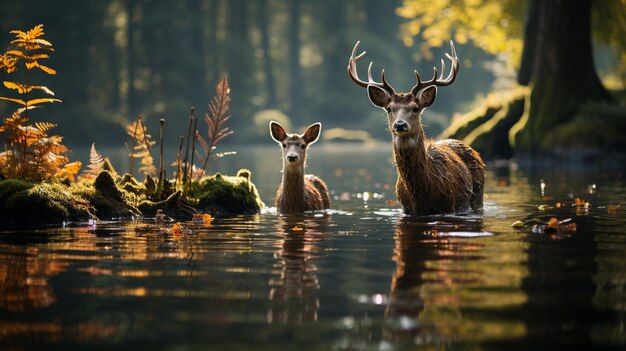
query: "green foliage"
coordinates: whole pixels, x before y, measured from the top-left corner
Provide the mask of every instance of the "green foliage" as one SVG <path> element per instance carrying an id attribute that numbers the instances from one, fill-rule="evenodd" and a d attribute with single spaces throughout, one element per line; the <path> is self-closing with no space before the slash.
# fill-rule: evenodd
<path id="1" fill-rule="evenodd" d="M 626 41 L 623 39 L 626 38 L 626 0 L 596 0 L 593 2 L 592 21 L 592 33 L 594 38 L 600 43 L 609 45 L 613 50 L 618 62 L 617 73 L 621 80 L 621 85 L 622 89 L 626 89 Z"/>
<path id="2" fill-rule="evenodd" d="M 523 30 L 522 13 L 524 12 L 525 2 L 509 0 L 404 0 L 402 5 L 397 11 L 398 15 L 410 20 L 401 26 L 401 32 L 405 44 L 411 47 L 414 43 L 414 37 L 420 35 L 424 41 L 419 48 L 427 59 L 432 59 L 430 48 L 444 46 L 448 40 L 453 39 L 460 44 L 471 42 L 476 46 L 491 54 L 506 52 L 510 53 L 510 61 L 515 67 L 519 67 L 523 43 Z"/>

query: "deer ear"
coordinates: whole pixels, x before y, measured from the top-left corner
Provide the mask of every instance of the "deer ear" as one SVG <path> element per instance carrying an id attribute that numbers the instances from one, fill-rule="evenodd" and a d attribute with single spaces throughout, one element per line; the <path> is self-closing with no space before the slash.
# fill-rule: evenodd
<path id="1" fill-rule="evenodd" d="M 367 90 L 370 101 L 376 106 L 381 108 L 385 108 L 389 103 L 391 99 L 388 93 L 384 90 L 376 86 L 372 85 L 368 85 Z"/>
<path id="2" fill-rule="evenodd" d="M 437 91 L 437 87 L 435 86 L 431 86 L 422 90 L 418 95 L 418 103 L 420 107 L 426 107 L 430 106 L 434 103 L 436 96 Z"/>
<path id="3" fill-rule="evenodd" d="M 307 128 L 302 136 L 303 140 L 308 144 L 311 144 L 317 141 L 320 135 L 321 129 L 321 123 L 317 123 L 313 124 Z"/>
<path id="4" fill-rule="evenodd" d="M 272 137 L 276 142 L 280 143 L 286 139 L 287 138 L 287 134 L 284 129 L 282 125 L 281 126 L 278 122 L 272 121 L 270 123 L 270 133 Z"/>

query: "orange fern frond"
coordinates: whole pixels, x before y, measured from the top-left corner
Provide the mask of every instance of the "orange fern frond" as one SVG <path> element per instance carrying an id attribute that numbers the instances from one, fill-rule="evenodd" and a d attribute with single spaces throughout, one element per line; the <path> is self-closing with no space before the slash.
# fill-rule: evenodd
<path id="1" fill-rule="evenodd" d="M 126 127 L 127 134 L 132 138 L 132 145 L 129 151 L 130 163 L 130 168 L 129 172 L 132 176 L 133 168 L 133 161 L 136 157 L 141 159 L 141 166 L 138 170 L 146 175 L 155 175 L 157 171 L 154 165 L 154 160 L 151 154 L 151 148 L 156 142 L 151 140 L 151 135 L 148 133 L 141 116 L 138 116 L 136 121 Z"/>
<path id="2" fill-rule="evenodd" d="M 75 177 L 78 173 L 82 165 L 83 164 L 79 161 L 75 161 L 75 162 L 68 163 L 55 174 L 56 177 L 61 178 L 67 178 L 71 181 L 75 181 Z"/>
<path id="3" fill-rule="evenodd" d="M 197 138 L 204 150 L 204 160 L 202 172 L 206 171 L 209 161 L 231 154 L 233 152 L 223 153 L 214 153 L 217 144 L 225 138 L 234 132 L 229 128 L 224 126 L 231 116 L 227 114 L 231 100 L 230 95 L 230 90 L 226 75 L 216 86 L 216 94 L 211 101 L 209 105 L 209 113 L 206 113 L 204 119 L 208 126 L 207 140 L 198 135 Z"/>
<path id="4" fill-rule="evenodd" d="M 34 127 L 40 131 L 45 133 L 46 132 L 51 129 L 57 126 L 58 125 L 53 123 L 47 122 L 36 122 L 35 124 L 34 122 Z"/>

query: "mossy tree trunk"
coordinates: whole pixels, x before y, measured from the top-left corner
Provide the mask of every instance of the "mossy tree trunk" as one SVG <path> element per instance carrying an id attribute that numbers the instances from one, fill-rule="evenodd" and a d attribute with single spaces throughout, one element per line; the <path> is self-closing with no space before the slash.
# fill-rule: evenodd
<path id="1" fill-rule="evenodd" d="M 531 89 L 528 119 L 519 120 L 522 125 L 513 128 L 519 130 L 515 138 L 516 147 L 518 151 L 533 153 L 541 150 L 543 141 L 550 136 L 550 132 L 556 127 L 571 120 L 582 104 L 592 101 L 611 101 L 612 97 L 602 85 L 594 68 L 591 39 L 591 0 L 533 0 L 530 7 L 529 17 L 525 34 L 525 44 L 519 78 L 521 84 L 529 83 Z"/>

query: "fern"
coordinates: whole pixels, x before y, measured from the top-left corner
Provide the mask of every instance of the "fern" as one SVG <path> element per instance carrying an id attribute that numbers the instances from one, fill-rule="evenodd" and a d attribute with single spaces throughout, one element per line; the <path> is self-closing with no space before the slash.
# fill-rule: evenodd
<path id="1" fill-rule="evenodd" d="M 93 143 L 90 150 L 90 162 L 87 166 L 87 170 L 83 171 L 83 176 L 91 177 L 95 178 L 102 172 L 104 165 L 104 160 L 101 154 L 97 151 L 95 147 L 95 143 Z"/>
<path id="2" fill-rule="evenodd" d="M 154 160 L 151 154 L 151 148 L 156 142 L 151 140 L 151 135 L 147 133 L 147 130 L 140 115 L 135 122 L 127 126 L 126 130 L 128 135 L 132 138 L 132 145 L 129 151 L 130 165 L 129 173 L 133 175 L 133 164 L 135 158 L 141 158 L 141 166 L 138 171 L 144 174 L 153 176 L 156 174 L 157 170 L 154 164 Z"/>
<path id="3" fill-rule="evenodd" d="M 0 129 L 5 135 L 5 149 L 0 158 L 0 172 L 9 177 L 29 178 L 39 180 L 66 174 L 72 179 L 76 164 L 67 169 L 63 168 L 69 161 L 65 155 L 68 150 L 62 143 L 62 136 L 46 134 L 57 125 L 43 121 L 28 125 L 28 111 L 35 108 L 40 108 L 43 103 L 61 102 L 61 100 L 53 98 L 32 97 L 35 90 L 54 97 L 54 92 L 46 86 L 30 84 L 31 71 L 36 69 L 50 75 L 56 74 L 55 70 L 41 63 L 41 61 L 50 58 L 49 53 L 54 51 L 52 44 L 41 37 L 44 35 L 43 25 L 39 25 L 28 31 L 13 30 L 10 33 L 15 35 L 15 39 L 10 42 L 14 47 L 0 54 L 0 70 L 9 75 L 15 73 L 21 68 L 26 68 L 25 81 L 19 82 L 3 81 L 3 86 L 8 89 L 16 91 L 21 97 L 0 96 L 0 100 L 16 103 L 20 107 L 9 117 L 3 119 Z"/>
<path id="4" fill-rule="evenodd" d="M 204 159 L 203 165 L 201 169 L 201 176 L 203 175 L 210 161 L 229 155 L 236 153 L 234 152 L 229 152 L 215 153 L 214 151 L 218 143 L 234 132 L 230 128 L 225 127 L 225 123 L 229 120 L 231 116 L 227 114 L 230 102 L 230 90 L 226 76 L 216 85 L 216 96 L 214 96 L 209 105 L 209 113 L 206 113 L 204 119 L 208 126 L 207 141 L 197 133 L 196 138 L 204 151 L 204 157 L 198 152 L 199 159 Z"/>

